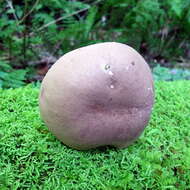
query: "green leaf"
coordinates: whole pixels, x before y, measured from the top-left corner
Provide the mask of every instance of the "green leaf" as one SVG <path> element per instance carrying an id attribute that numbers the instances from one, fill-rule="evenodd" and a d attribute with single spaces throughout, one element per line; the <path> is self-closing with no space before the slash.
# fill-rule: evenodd
<path id="1" fill-rule="evenodd" d="M 0 70 L 3 71 L 7 71 L 5 72 L 10 71 L 12 70 L 12 68 L 7 61 L 1 61 L 0 59 Z"/>
<path id="2" fill-rule="evenodd" d="M 89 11 L 88 15 L 85 22 L 85 33 L 84 31 L 85 38 L 87 38 L 90 31 L 93 26 L 94 22 L 95 22 L 95 18 L 97 13 L 97 7 L 93 6 L 95 7 L 92 7 Z"/>
<path id="3" fill-rule="evenodd" d="M 15 6 L 17 16 L 19 17 L 17 18 L 21 18 L 23 15 L 23 11 L 24 11 L 23 7 L 19 6 Z"/>
<path id="4" fill-rule="evenodd" d="M 0 78 L 3 79 L 7 76 L 7 73 L 5 72 L 0 71 Z"/>
<path id="5" fill-rule="evenodd" d="M 187 20 L 190 25 L 190 10 L 189 8 L 187 15 Z"/>
<path id="6" fill-rule="evenodd" d="M 183 9 L 183 1 L 181 0 L 171 0 L 173 1 L 169 1 L 170 7 L 171 5 L 171 10 L 179 17 L 183 16 L 182 15 Z"/>
<path id="7" fill-rule="evenodd" d="M 22 86 L 26 83 L 23 82 L 24 79 L 25 81 L 25 77 L 27 72 L 26 70 L 16 70 L 14 71 L 13 71 L 9 73 L 7 73 L 7 74 L 4 78 L 4 80 L 3 87 L 6 88 L 12 87 L 15 88 Z"/>
<path id="8" fill-rule="evenodd" d="M 68 2 L 68 5 L 73 9 L 83 9 L 88 8 L 91 6 L 89 5 L 88 4 L 77 1 L 74 2 Z"/>
<path id="9" fill-rule="evenodd" d="M 3 82 L 0 78 L 0 88 L 2 88 L 3 84 Z"/>

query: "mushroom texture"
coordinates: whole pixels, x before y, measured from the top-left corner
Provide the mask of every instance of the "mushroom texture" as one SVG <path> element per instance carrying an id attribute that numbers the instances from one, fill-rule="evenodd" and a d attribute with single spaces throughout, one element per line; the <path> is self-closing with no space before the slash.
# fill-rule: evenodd
<path id="1" fill-rule="evenodd" d="M 105 42 L 80 48 L 70 52 L 61 57 L 50 69 L 44 78 L 42 82 L 39 99 L 40 103 L 40 110 L 41 116 L 51 132 L 66 145 L 76 149 L 83 150 L 106 145 L 110 145 L 118 148 L 122 148 L 126 147 L 134 141 L 142 133 L 150 118 L 154 100 L 154 89 L 152 75 L 148 65 L 140 54 L 132 48 L 124 44 L 112 42 Z"/>

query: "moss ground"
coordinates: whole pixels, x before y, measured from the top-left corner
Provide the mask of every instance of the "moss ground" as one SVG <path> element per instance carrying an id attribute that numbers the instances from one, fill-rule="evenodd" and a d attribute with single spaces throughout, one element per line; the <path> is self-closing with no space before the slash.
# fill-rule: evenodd
<path id="1" fill-rule="evenodd" d="M 0 190 L 6 190 L 27 189 L 34 190 L 38 189 L 49 190 L 123 190 L 133 189 L 136 190 L 149 189 L 160 190 L 164 189 L 181 190 L 186 190 L 190 189 L 190 81 L 177 81 L 175 82 L 156 82 L 156 97 L 155 104 L 151 120 L 144 132 L 137 141 L 126 149 L 118 150 L 114 148 L 108 147 L 101 148 L 88 151 L 80 151 L 74 150 L 65 146 L 54 137 L 47 129 L 43 122 L 40 120 L 38 106 L 38 94 L 39 90 L 30 85 L 26 87 L 12 90 L 0 90 Z"/>

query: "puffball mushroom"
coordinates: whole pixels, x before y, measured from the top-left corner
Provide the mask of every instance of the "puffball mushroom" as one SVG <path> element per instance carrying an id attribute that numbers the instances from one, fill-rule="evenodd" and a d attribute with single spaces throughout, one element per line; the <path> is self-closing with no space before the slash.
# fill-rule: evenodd
<path id="1" fill-rule="evenodd" d="M 40 110 L 41 116 L 45 123 L 53 134 L 65 144 L 75 149 L 82 150 L 93 148 L 106 145 L 110 145 L 119 148 L 127 147 L 130 144 L 140 135 L 149 121 L 154 100 L 154 91 L 152 75 L 148 65 L 140 54 L 132 48 L 124 44 L 112 42 L 105 42 L 80 48 L 70 52 L 61 57 L 48 71 L 42 82 L 39 100 L 40 100 Z"/>

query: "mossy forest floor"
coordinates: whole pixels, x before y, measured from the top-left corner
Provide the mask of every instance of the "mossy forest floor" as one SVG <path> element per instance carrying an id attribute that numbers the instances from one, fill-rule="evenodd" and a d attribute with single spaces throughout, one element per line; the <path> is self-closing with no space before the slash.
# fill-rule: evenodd
<path id="1" fill-rule="evenodd" d="M 44 190 L 129 190 L 160 190 L 164 189 L 179 190 L 190 190 L 190 81 L 176 81 L 174 82 L 156 82 L 156 96 L 154 110 L 149 124 L 143 133 L 137 141 L 126 149 L 119 150 L 109 147 L 105 147 L 88 151 L 80 151 L 74 150 L 65 146 L 52 135 L 41 120 L 39 115 L 38 104 L 38 95 L 39 89 L 30 85 L 24 88 L 5 90 L 0 90 L 0 190 L 22 190 L 24 189 L 35 190 L 39 189 Z"/>

